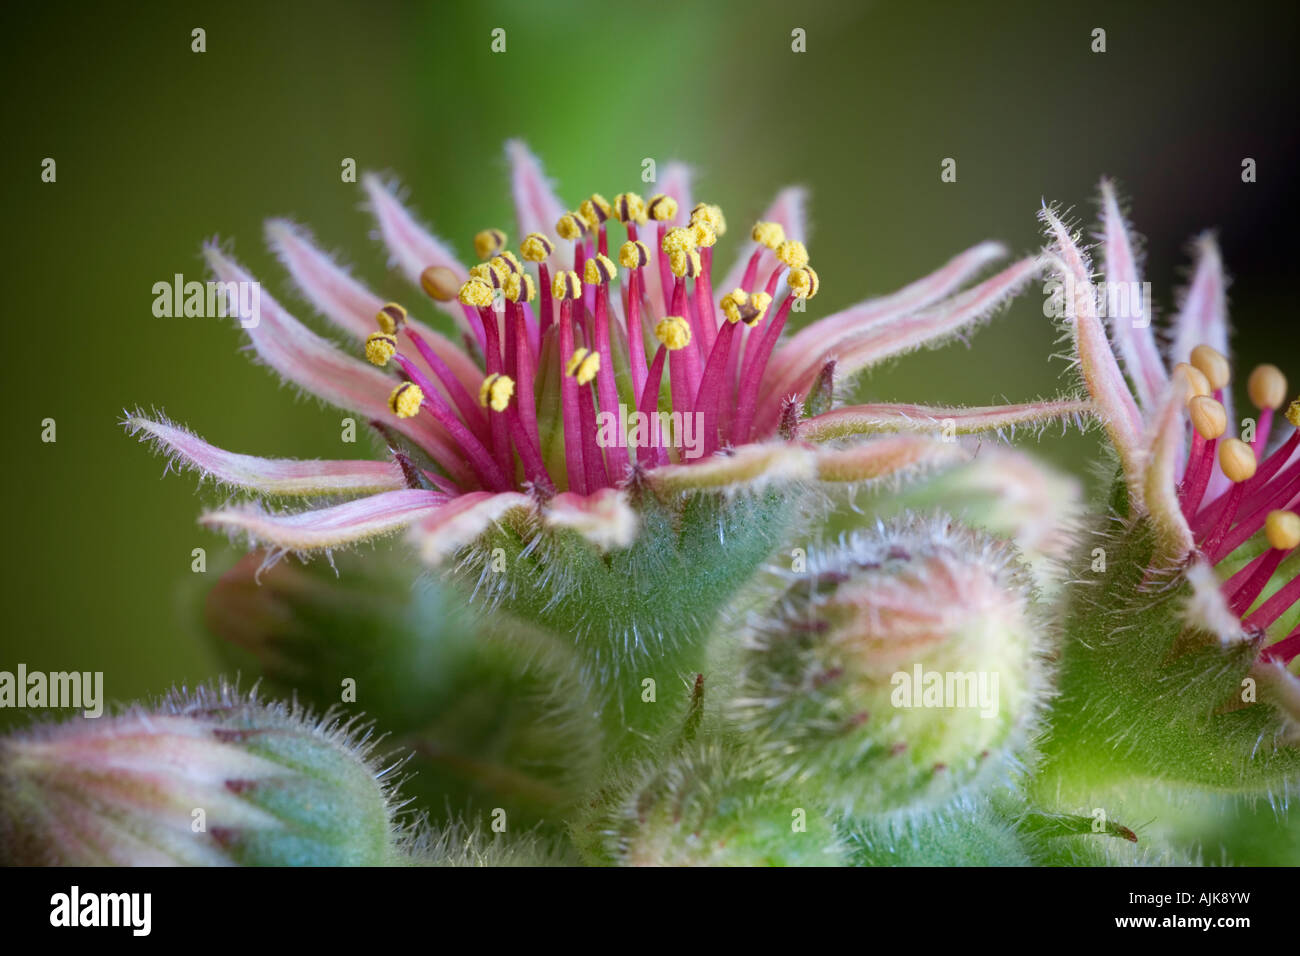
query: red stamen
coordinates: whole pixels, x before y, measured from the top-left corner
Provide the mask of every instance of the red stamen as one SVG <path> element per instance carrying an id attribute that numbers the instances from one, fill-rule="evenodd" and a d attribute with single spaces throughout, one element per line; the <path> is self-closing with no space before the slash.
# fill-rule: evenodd
<path id="1" fill-rule="evenodd" d="M 561 301 L 559 320 L 559 357 L 561 380 L 561 397 L 566 467 L 569 488 L 579 494 L 588 494 L 583 461 L 580 415 L 578 404 L 578 385 L 575 378 L 565 373 L 566 365 L 575 350 L 572 320 L 573 300 L 566 298 Z"/>
<path id="2" fill-rule="evenodd" d="M 1287 665 L 1300 654 L 1300 627 L 1288 635 L 1288 636 L 1261 650 L 1260 659 L 1265 662 L 1279 661 Z"/>
<path id="3" fill-rule="evenodd" d="M 422 337 L 407 323 L 402 329 L 421 357 L 430 368 L 447 391 L 464 421 L 480 438 L 488 435 L 487 422 L 482 411 L 461 381 L 457 379 L 443 360 Z"/>
<path id="4" fill-rule="evenodd" d="M 486 339 L 485 350 L 485 367 L 488 375 L 503 373 L 504 368 L 497 313 L 489 306 L 479 307 Z M 488 419 L 492 438 L 492 445 L 495 457 L 503 472 L 507 474 L 513 474 L 513 461 L 508 423 L 500 414 L 490 414 Z"/>
<path id="5" fill-rule="evenodd" d="M 739 398 L 736 415 L 732 430 L 732 443 L 738 445 L 748 441 L 754 415 L 758 392 L 767 363 L 784 326 L 795 297 L 791 292 L 782 303 L 776 315 L 764 330 L 761 340 L 753 350 L 752 358 L 747 354 L 739 392 Z"/>
<path id="6" fill-rule="evenodd" d="M 760 245 L 752 254 L 747 264 L 740 288 L 746 291 L 752 289 L 755 281 L 760 260 L 765 247 Z"/>
<path id="7" fill-rule="evenodd" d="M 642 270 L 638 268 L 629 270 L 625 314 L 627 318 L 627 333 L 634 401 L 640 397 L 645 385 L 647 374 L 645 350 L 645 336 L 641 318 L 641 294 Z M 634 226 L 629 222 L 629 232 Z"/>
<path id="8" fill-rule="evenodd" d="M 1263 528 L 1269 512 L 1287 505 L 1300 491 L 1300 474 L 1290 483 L 1276 482 L 1270 487 L 1274 489 L 1262 502 L 1259 506 L 1249 510 L 1245 503 L 1238 507 L 1238 516 L 1245 515 L 1225 537 L 1212 559 L 1216 563 L 1225 557 Z"/>
<path id="9" fill-rule="evenodd" d="M 708 356 L 711 352 L 718 333 L 716 314 L 713 301 L 713 294 L 711 282 L 711 271 L 713 255 L 713 246 L 700 249 L 701 271 L 695 282 L 695 301 L 698 312 L 698 318 L 701 335 L 701 356 Z"/>
<path id="10" fill-rule="evenodd" d="M 1235 482 L 1229 492 L 1225 508 L 1219 519 L 1206 536 L 1202 540 L 1200 547 L 1202 553 L 1209 557 L 1212 563 L 1217 563 L 1217 559 L 1213 557 L 1223 540 L 1236 516 L 1244 490 L 1244 482 Z"/>
<path id="11" fill-rule="evenodd" d="M 428 411 L 448 432 L 457 444 L 484 485 L 499 491 L 509 490 L 511 483 L 504 471 L 492 457 L 487 448 L 469 430 L 460 420 L 442 395 L 435 390 L 427 389 L 413 378 L 424 394 L 422 408 Z"/>
<path id="12" fill-rule="evenodd" d="M 658 413 L 658 403 L 667 349 L 662 343 L 658 348 L 651 363 L 638 408 L 647 426 Z M 667 456 L 661 444 L 652 443 L 648 447 L 647 463 L 662 464 L 667 463 Z M 642 460 L 638 451 L 638 463 Z"/>
<path id="13" fill-rule="evenodd" d="M 595 348 L 600 357 L 600 367 L 597 373 L 597 384 L 601 410 L 619 417 L 619 401 L 615 379 L 613 356 L 610 341 L 608 283 L 600 283 L 596 295 L 595 326 Z M 629 463 L 627 449 L 617 441 L 613 447 L 605 449 L 609 469 L 619 481 L 624 477 Z"/>
<path id="14" fill-rule="evenodd" d="M 1255 628 L 1265 630 L 1274 623 L 1300 599 L 1300 577 L 1295 577 L 1265 602 L 1252 614 L 1242 622 L 1247 629 Z"/>
<path id="15" fill-rule="evenodd" d="M 582 437 L 583 457 L 586 472 L 585 476 L 589 494 L 610 484 L 608 476 L 597 438 L 597 432 L 594 395 L 592 387 L 580 386 L 578 394 Z"/>
<path id="16" fill-rule="evenodd" d="M 663 299 L 663 307 L 668 308 L 669 298 L 674 282 L 674 278 L 671 269 L 670 258 L 663 248 L 663 242 L 669 226 L 666 222 L 661 222 L 658 227 L 657 258 L 661 292 Z"/>
<path id="17" fill-rule="evenodd" d="M 1257 458 L 1261 458 L 1267 446 L 1267 440 L 1272 428 L 1274 409 L 1270 407 L 1264 407 L 1260 412 L 1256 425 L 1254 437 L 1251 443 L 1252 449 L 1255 453 Z"/>
<path id="18" fill-rule="evenodd" d="M 694 342 L 689 342 L 685 347 L 673 350 L 669 357 L 670 383 L 673 406 L 672 410 L 687 414 L 693 405 L 692 400 L 698 391 L 701 372 L 699 355 Z M 677 278 L 673 289 L 670 315 L 685 317 L 686 305 L 685 278 Z"/>
<path id="19" fill-rule="evenodd" d="M 694 408 L 696 414 L 703 416 L 703 455 L 710 455 L 717 449 L 719 408 L 725 383 L 725 377 L 738 322 L 726 321 L 719 333 L 706 363 Z"/>
<path id="20" fill-rule="evenodd" d="M 1193 441 L 1189 459 L 1189 463 L 1179 495 L 1181 509 L 1184 516 L 1190 521 L 1196 513 L 1209 481 L 1215 462 L 1215 451 L 1217 439 L 1206 439 L 1193 428 Z"/>
<path id="21" fill-rule="evenodd" d="M 1224 594 L 1234 615 L 1241 617 L 1257 599 L 1288 552 L 1282 549 L 1271 548 L 1253 560 L 1230 578 L 1223 586 Z"/>
<path id="22" fill-rule="evenodd" d="M 541 299 L 540 337 L 544 335 L 554 322 L 552 289 L 551 280 L 548 266 L 546 262 L 539 262 L 538 267 L 538 293 Z"/>

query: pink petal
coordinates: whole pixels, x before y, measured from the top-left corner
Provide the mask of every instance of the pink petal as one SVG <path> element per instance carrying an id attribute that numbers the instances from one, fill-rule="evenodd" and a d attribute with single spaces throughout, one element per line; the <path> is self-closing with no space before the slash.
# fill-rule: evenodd
<path id="1" fill-rule="evenodd" d="M 1177 372 L 1167 385 L 1155 413 L 1149 422 L 1144 438 L 1146 453 L 1143 495 L 1146 508 L 1151 517 L 1156 536 L 1157 551 L 1155 562 L 1157 567 L 1172 567 L 1180 563 L 1194 548 L 1194 537 L 1182 512 L 1177 491 L 1177 469 L 1185 454 L 1185 407 L 1191 395 L 1191 384 L 1183 374 Z"/>
<path id="2" fill-rule="evenodd" d="M 551 527 L 573 530 L 605 552 L 629 547 L 636 538 L 638 519 L 625 491 L 605 488 L 587 497 L 566 491 L 556 496 L 547 504 L 543 514 L 545 523 Z"/>
<path id="3" fill-rule="evenodd" d="M 1228 284 L 1219 250 L 1213 236 L 1207 233 L 1196 239 L 1197 263 L 1191 284 L 1184 292 L 1182 306 L 1174 322 L 1173 331 L 1174 336 L 1170 354 L 1171 363 L 1188 362 L 1192 349 L 1201 344 L 1207 344 L 1230 358 L 1226 291 Z M 1231 484 L 1217 466 L 1212 473 L 1205 500 L 1212 500 L 1227 490 Z M 1223 400 L 1229 424 L 1235 421 L 1231 386 L 1224 393 Z"/>
<path id="4" fill-rule="evenodd" d="M 123 423 L 131 434 L 151 443 L 174 463 L 197 470 L 204 476 L 225 485 L 253 490 L 266 495 L 324 495 L 378 492 L 406 487 L 401 474 L 392 463 L 368 460 L 318 460 L 272 459 L 233 453 L 209 444 L 190 431 L 166 421 L 156 421 L 137 414 L 127 416 Z"/>
<path id="5" fill-rule="evenodd" d="M 1092 401 L 1067 399 L 1022 404 L 964 408 L 902 404 L 868 404 L 844 407 L 805 420 L 799 423 L 798 437 L 803 440 L 818 442 L 877 432 L 907 432 L 963 434 L 1008 428 L 1014 430 L 1017 425 L 1040 426 L 1055 420 L 1073 420 L 1080 424 L 1082 417 L 1092 412 Z"/>
<path id="6" fill-rule="evenodd" d="M 411 539 L 418 546 L 422 558 L 428 565 L 437 566 L 475 540 L 492 525 L 512 511 L 526 512 L 532 510 L 532 501 L 526 496 L 516 492 L 473 492 L 453 499 L 427 516 L 411 530 Z"/>
<path id="7" fill-rule="evenodd" d="M 266 222 L 266 234 L 269 243 L 306 297 L 319 312 L 336 325 L 363 340 L 377 329 L 375 316 L 386 302 L 351 277 L 348 271 L 312 242 L 306 230 L 287 221 L 278 219 Z M 408 322 L 435 350 L 467 388 L 477 389 L 483 377 L 482 372 L 462 349 L 439 333 L 408 316 Z"/>
<path id="8" fill-rule="evenodd" d="M 1045 206 L 1039 214 L 1055 243 L 1045 262 L 1059 274 L 1063 283 L 1072 284 L 1073 298 L 1067 304 L 1067 315 L 1063 320 L 1074 341 L 1075 353 L 1084 381 L 1123 464 L 1130 490 L 1137 501 L 1141 502 L 1141 419 L 1135 402 L 1109 343 L 1105 330 L 1096 314 L 1096 298 L 1088 259 L 1055 213 Z"/>
<path id="9" fill-rule="evenodd" d="M 969 460 L 972 454 L 959 443 L 938 441 L 930 438 L 912 435 L 898 435 L 873 440 L 843 448 L 823 448 L 816 453 L 816 474 L 821 481 L 854 483 L 898 476 L 902 474 Z"/>
<path id="10" fill-rule="evenodd" d="M 1130 290 L 1129 301 L 1139 303 L 1135 315 L 1110 318 L 1111 332 L 1144 408 L 1151 407 L 1162 395 L 1168 379 L 1151 326 L 1151 303 L 1142 297 L 1140 273 L 1126 224 L 1119 208 L 1113 184 L 1108 179 L 1101 183 L 1104 222 L 1106 281 Z"/>
<path id="11" fill-rule="evenodd" d="M 1189 361 L 1191 352 L 1198 344 L 1208 344 L 1226 356 L 1229 356 L 1227 303 L 1226 292 L 1228 283 L 1219 251 L 1213 236 L 1205 233 L 1196 240 L 1197 263 L 1193 279 L 1183 298 L 1183 303 L 1175 321 L 1173 331 L 1174 336 L 1170 356 L 1171 364 Z"/>
<path id="12" fill-rule="evenodd" d="M 514 245 L 518 245 L 528 233 L 537 232 L 554 238 L 556 224 L 567 209 L 556 194 L 539 161 L 522 140 L 509 140 L 505 146 L 511 170 L 511 186 L 519 232 Z M 559 257 L 559 245 L 548 261 L 553 272 L 566 267 Z"/>
<path id="13" fill-rule="evenodd" d="M 393 264 L 414 284 L 419 288 L 421 273 L 428 267 L 438 266 L 450 269 L 462 283 L 468 276 L 468 269 L 461 264 L 447 245 L 423 227 L 395 196 L 392 190 L 373 174 L 365 174 L 363 178 L 363 186 L 369 198 L 370 207 L 379 227 L 380 237 L 387 248 Z M 435 301 L 435 305 L 451 315 L 461 329 L 468 332 L 472 330 L 458 301 L 454 299 L 448 302 Z"/>
<path id="14" fill-rule="evenodd" d="M 804 341 L 804 352 L 793 354 L 786 350 L 782 353 L 789 364 L 776 375 L 769 369 L 762 391 L 768 395 L 802 395 L 812 385 L 827 360 L 835 358 L 837 375 L 848 376 L 890 358 L 940 341 L 984 320 L 1019 291 L 1038 270 L 1037 260 L 1025 258 L 989 279 L 951 298 L 937 307 L 884 321 L 867 323 L 861 331 L 840 337 L 832 347 L 821 347 L 813 340 Z M 780 413 L 779 402 L 768 402 L 757 419 L 763 430 L 774 428 Z"/>
<path id="15" fill-rule="evenodd" d="M 245 534 L 255 543 L 266 544 L 284 551 L 307 552 L 346 546 L 400 530 L 436 510 L 447 500 L 447 496 L 437 492 L 415 489 L 403 489 L 373 495 L 322 509 L 288 514 L 272 514 L 255 505 L 240 506 L 207 513 L 200 519 L 202 524 Z"/>
<path id="16" fill-rule="evenodd" d="M 242 322 L 258 357 L 284 378 L 335 406 L 384 421 L 416 442 L 436 459 L 459 484 L 473 486 L 476 482 L 455 445 L 442 427 L 426 415 L 400 420 L 389 411 L 387 400 L 396 380 L 367 363 L 343 353 L 332 344 L 306 328 L 263 291 L 260 295 L 260 314 L 256 323 Z M 205 256 L 218 279 L 224 282 L 253 283 L 252 277 L 214 245 L 205 247 Z"/>
<path id="17" fill-rule="evenodd" d="M 730 454 L 721 454 L 699 459 L 695 463 L 663 466 L 649 472 L 649 481 L 658 491 L 678 493 L 699 490 L 733 491 L 758 488 L 774 483 L 806 482 L 815 476 L 813 453 L 808 447 L 785 442 L 742 445 Z"/>

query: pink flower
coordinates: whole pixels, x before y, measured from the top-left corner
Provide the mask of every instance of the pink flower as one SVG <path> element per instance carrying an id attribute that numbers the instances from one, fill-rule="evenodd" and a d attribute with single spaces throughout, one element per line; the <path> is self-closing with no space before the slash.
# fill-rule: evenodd
<path id="1" fill-rule="evenodd" d="M 1288 633 L 1279 624 L 1300 598 L 1300 578 L 1282 562 L 1300 542 L 1300 402 L 1292 402 L 1280 421 L 1275 413 L 1286 403 L 1287 381 L 1280 370 L 1269 364 L 1253 370 L 1247 388 L 1257 412 L 1239 438 L 1230 436 L 1234 419 L 1229 388 L 1233 372 L 1228 358 L 1227 281 L 1216 244 L 1208 234 L 1198 238 L 1196 271 L 1168 334 L 1169 347 L 1159 348 L 1151 323 L 1151 304 L 1143 294 L 1116 296 L 1114 291 L 1142 289 L 1134 248 L 1111 183 L 1102 182 L 1104 280 L 1095 279 L 1086 253 L 1052 209 L 1040 213 L 1053 243 L 1046 259 L 1068 293 L 1066 324 L 1078 366 L 1120 460 L 1131 516 L 1148 516 L 1156 533 L 1156 569 L 1185 568 L 1194 594 L 1189 614 L 1225 642 L 1258 641 L 1264 675 L 1282 680 L 1284 665 L 1300 654 L 1300 627 Z M 1133 305 L 1118 316 L 1105 306 L 1122 299 Z M 1300 685 L 1291 680 L 1290 698 L 1300 699 Z M 1109 339 L 1101 318 L 1108 311 Z"/>
<path id="2" fill-rule="evenodd" d="M 258 357 L 285 379 L 339 408 L 365 415 L 391 448 L 391 461 L 295 461 L 223 452 L 164 418 L 129 413 L 126 427 L 220 483 L 256 494 L 324 499 L 323 507 L 281 514 L 247 503 L 206 513 L 203 523 L 246 535 L 277 553 L 326 550 L 410 527 L 424 557 L 434 564 L 472 541 L 494 522 L 525 512 L 550 527 L 574 530 L 602 549 L 625 547 L 637 536 L 638 517 L 628 490 L 647 486 L 662 494 L 787 482 L 860 482 L 965 456 L 961 445 L 937 437 L 1082 416 L 1092 404 L 1071 399 L 975 409 L 877 404 L 833 408 L 835 385 L 883 360 L 943 340 L 982 321 L 1030 280 L 1039 264 L 1027 258 L 974 285 L 966 284 L 1004 250 L 983 242 L 893 295 L 863 302 L 782 338 L 791 312 L 815 296 L 821 283 L 804 247 L 803 191 L 789 188 L 778 195 L 721 282 L 714 283 L 714 248 L 727 229 L 719 208 L 691 202 L 689 173 L 678 164 L 667 166 L 656 197 L 592 195 L 567 213 L 527 148 L 514 141 L 507 145 L 523 260 L 508 251 L 505 233 L 489 228 L 474 239 L 482 263 L 468 269 L 372 175 L 363 184 L 392 263 L 458 328 L 461 344 L 367 290 L 294 224 L 269 221 L 266 236 L 309 303 L 354 344 L 342 349 L 311 331 L 266 294 L 261 295 L 259 322 L 241 322 Z M 253 277 L 212 244 L 205 251 L 216 279 L 231 289 Z"/>

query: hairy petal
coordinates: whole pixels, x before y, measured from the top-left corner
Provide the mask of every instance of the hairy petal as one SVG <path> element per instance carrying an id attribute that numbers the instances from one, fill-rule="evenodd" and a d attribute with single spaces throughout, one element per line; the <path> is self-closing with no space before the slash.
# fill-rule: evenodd
<path id="1" fill-rule="evenodd" d="M 306 297 L 318 311 L 337 326 L 362 339 L 376 331 L 376 314 L 386 302 L 354 279 L 326 253 L 313 243 L 305 230 L 285 220 L 273 219 L 266 223 L 266 234 L 269 243 Z M 477 389 L 483 374 L 467 354 L 453 342 L 408 315 L 407 321 L 435 350 L 466 388 Z M 428 369 L 417 354 L 413 359 Z"/>
<path id="2" fill-rule="evenodd" d="M 959 443 L 941 441 L 917 435 L 897 435 L 877 439 L 843 448 L 824 448 L 818 451 L 815 458 L 817 477 L 822 481 L 851 483 L 868 481 L 895 476 L 908 471 L 940 467 L 971 459 L 971 453 Z"/>
<path id="3" fill-rule="evenodd" d="M 1184 456 L 1185 406 L 1191 395 L 1191 384 L 1183 374 L 1178 373 L 1169 382 L 1156 412 L 1149 422 L 1144 439 L 1146 451 L 1143 488 L 1146 507 L 1151 516 L 1156 535 L 1156 562 L 1158 567 L 1171 567 L 1177 565 L 1193 550 L 1194 544 L 1193 534 L 1183 515 L 1177 491 L 1177 469 Z"/>
<path id="4" fill-rule="evenodd" d="M 468 270 L 459 261 L 444 242 L 433 235 L 416 220 L 378 176 L 368 173 L 363 176 L 363 186 L 369 199 L 369 205 L 378 225 L 381 238 L 388 250 L 393 264 L 414 284 L 419 287 L 421 274 L 426 268 L 435 266 L 449 268 L 461 283 L 468 277 Z M 453 299 L 448 302 L 434 301 L 436 305 L 451 316 L 464 331 L 473 331 L 458 301 Z"/>
<path id="5" fill-rule="evenodd" d="M 547 526 L 575 531 L 594 544 L 601 551 L 619 550 L 630 546 L 637 536 L 638 519 L 625 491 L 605 487 L 589 497 L 567 492 L 556 495 L 547 505 L 543 512 L 543 519 Z"/>
<path id="6" fill-rule="evenodd" d="M 1133 382 L 1143 408 L 1151 408 L 1161 397 L 1168 379 L 1151 326 L 1151 303 L 1143 296 L 1139 269 L 1126 222 L 1120 210 L 1112 181 L 1104 180 L 1101 185 L 1103 210 L 1106 277 L 1107 282 L 1127 290 L 1129 303 L 1136 306 L 1130 315 L 1110 317 L 1111 333 Z"/>
<path id="7" fill-rule="evenodd" d="M 123 423 L 131 434 L 149 442 L 175 462 L 193 469 L 223 485 L 252 490 L 265 495 L 325 495 L 371 493 L 406 487 L 400 472 L 391 462 L 365 460 L 316 460 L 274 459 L 234 453 L 211 445 L 190 431 L 166 421 L 159 421 L 137 414 L 127 416 Z"/>
<path id="8" fill-rule="evenodd" d="M 838 375 L 852 375 L 885 360 L 928 345 L 933 345 L 984 320 L 1019 291 L 1038 270 L 1037 260 L 1025 258 L 985 281 L 962 292 L 936 307 L 886 321 L 870 323 L 858 332 L 840 337 L 831 347 L 820 347 L 808 340 L 810 348 L 801 355 L 785 352 L 788 367 L 774 370 L 770 367 L 764 380 L 763 393 L 771 395 L 802 396 L 815 381 L 823 365 L 833 357 Z M 758 425 L 764 429 L 774 428 L 780 413 L 779 402 L 765 403 Z"/>
<path id="9" fill-rule="evenodd" d="M 551 183 L 544 173 L 541 163 L 522 140 L 509 140 L 505 146 L 511 173 L 511 186 L 519 233 L 518 242 L 531 231 L 553 236 L 557 222 L 567 209 L 555 193 Z M 548 260 L 552 270 L 563 268 L 557 244 L 556 251 Z"/>
<path id="10" fill-rule="evenodd" d="M 254 542 L 286 551 L 307 552 L 343 547 L 401 530 L 438 508 L 448 500 L 447 495 L 415 488 L 385 492 L 317 510 L 284 514 L 271 513 L 256 505 L 239 506 L 206 513 L 199 520 L 206 526 L 224 529 L 232 533 L 241 532 Z"/>
<path id="11" fill-rule="evenodd" d="M 800 439 L 817 442 L 880 432 L 909 432 L 962 434 L 1011 428 L 1021 425 L 1037 426 L 1056 420 L 1081 422 L 1083 416 L 1091 414 L 1093 404 L 1088 400 L 1061 399 L 1021 404 L 974 407 L 925 406 L 910 404 L 867 404 L 843 407 L 799 422 L 798 433 Z"/>
<path id="12" fill-rule="evenodd" d="M 649 473 L 648 480 L 653 487 L 663 492 L 683 492 L 697 490 L 735 491 L 760 487 L 773 483 L 808 481 L 815 477 L 813 454 L 809 448 L 784 442 L 743 445 L 730 454 L 720 454 L 701 459 L 693 463 L 660 467 Z"/>
<path id="13" fill-rule="evenodd" d="M 518 492 L 474 492 L 456 497 L 427 515 L 412 529 L 410 536 L 425 563 L 434 566 L 439 565 L 463 547 L 470 544 L 492 525 L 511 511 L 529 511 L 534 506 L 528 497 Z"/>
<path id="14" fill-rule="evenodd" d="M 332 405 L 384 421 L 416 442 L 442 465 L 457 482 L 474 486 L 475 479 L 443 428 L 426 415 L 399 420 L 389 410 L 387 400 L 396 380 L 367 363 L 343 353 L 331 343 L 317 335 L 280 307 L 269 295 L 261 293 L 258 322 L 247 323 L 246 332 L 259 358 L 283 377 Z M 224 282 L 253 282 L 252 277 L 213 244 L 204 249 L 206 257 L 217 278 Z"/>
<path id="15" fill-rule="evenodd" d="M 1140 504 L 1142 497 L 1141 464 L 1141 416 L 1112 350 L 1104 328 L 1097 316 L 1095 291 L 1088 259 L 1054 211 L 1045 206 L 1039 214 L 1055 244 L 1046 257 L 1047 266 L 1058 273 L 1066 291 L 1066 327 L 1071 334 L 1082 377 L 1121 460 L 1132 497 Z"/>

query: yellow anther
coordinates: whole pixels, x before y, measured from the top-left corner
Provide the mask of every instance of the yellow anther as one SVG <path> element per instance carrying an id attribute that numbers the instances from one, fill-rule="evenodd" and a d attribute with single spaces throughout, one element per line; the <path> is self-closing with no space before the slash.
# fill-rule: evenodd
<path id="1" fill-rule="evenodd" d="M 1251 446 L 1236 438 L 1229 438 L 1219 443 L 1218 456 L 1220 466 L 1225 476 L 1234 483 L 1244 482 L 1254 476 L 1258 464 Z"/>
<path id="2" fill-rule="evenodd" d="M 502 413 L 508 406 L 510 399 L 514 393 L 515 383 L 510 377 L 499 373 L 494 373 L 484 378 L 479 391 L 479 405 Z"/>
<path id="3" fill-rule="evenodd" d="M 648 218 L 661 222 L 672 220 L 676 217 L 678 210 L 678 202 L 670 196 L 661 193 L 654 196 L 647 202 L 646 211 Z"/>
<path id="4" fill-rule="evenodd" d="M 421 287 L 428 296 L 436 301 L 447 302 L 456 298 L 461 282 L 453 270 L 444 266 L 432 266 L 423 270 L 420 277 Z"/>
<path id="5" fill-rule="evenodd" d="M 1284 403 L 1287 390 L 1287 381 L 1285 376 L 1277 366 L 1270 364 L 1261 364 L 1253 370 L 1248 380 L 1248 394 L 1253 404 L 1261 410 L 1267 408 L 1276 410 Z"/>
<path id="6" fill-rule="evenodd" d="M 1193 396 L 1209 396 L 1212 392 L 1208 379 L 1198 369 L 1186 362 L 1175 364 L 1174 370 L 1175 374 L 1182 372 L 1187 379 L 1193 392 Z"/>
<path id="7" fill-rule="evenodd" d="M 809 260 L 809 255 L 803 243 L 797 240 L 791 240 L 787 239 L 779 244 L 775 250 L 776 258 L 791 269 L 800 269 L 806 266 Z"/>
<path id="8" fill-rule="evenodd" d="M 804 267 L 794 269 L 789 273 L 788 282 L 791 292 L 796 298 L 809 299 L 815 296 L 819 290 L 819 278 L 815 270 L 805 265 Z"/>
<path id="9" fill-rule="evenodd" d="M 365 353 L 368 360 L 373 364 L 380 367 L 385 366 L 397 351 L 397 341 L 393 334 L 382 332 L 374 332 L 367 338 L 365 346 Z"/>
<path id="10" fill-rule="evenodd" d="M 486 229 L 476 234 L 474 238 L 474 245 L 476 253 L 481 260 L 487 260 L 504 248 L 507 241 L 506 233 L 499 229 Z"/>
<path id="11" fill-rule="evenodd" d="M 1226 386 L 1230 378 L 1230 366 L 1227 358 L 1210 346 L 1202 344 L 1195 347 L 1192 351 L 1190 357 L 1191 364 L 1204 374 L 1213 390 L 1217 390 Z"/>
<path id="12" fill-rule="evenodd" d="M 693 230 L 682 227 L 675 227 L 667 230 L 661 244 L 662 250 L 670 255 L 677 253 L 692 251 L 697 247 Z"/>
<path id="13" fill-rule="evenodd" d="M 773 298 L 765 292 L 759 292 L 751 295 L 745 308 L 742 312 L 742 318 L 749 327 L 756 326 L 763 318 Z"/>
<path id="14" fill-rule="evenodd" d="M 552 294 L 554 298 L 560 300 L 569 299 L 576 300 L 582 296 L 582 284 L 577 272 L 561 270 L 555 276 L 552 282 Z"/>
<path id="15" fill-rule="evenodd" d="M 491 260 L 491 265 L 495 267 L 505 274 L 514 273 L 516 274 L 522 271 L 522 266 L 519 260 L 512 252 L 505 250 Z"/>
<path id="16" fill-rule="evenodd" d="M 554 244 L 548 237 L 541 233 L 534 232 L 528 234 L 522 242 L 520 251 L 526 261 L 541 262 L 550 257 L 554 250 Z"/>
<path id="17" fill-rule="evenodd" d="M 610 203 L 601 195 L 594 192 L 591 197 L 581 203 L 579 209 L 579 213 L 593 229 L 610 218 L 611 210 Z"/>
<path id="18" fill-rule="evenodd" d="M 671 253 L 669 259 L 671 272 L 677 277 L 694 278 L 700 274 L 702 267 L 700 254 L 692 248 L 691 250 Z"/>
<path id="19" fill-rule="evenodd" d="M 759 221 L 753 227 L 751 236 L 754 241 L 774 251 L 785 241 L 785 234 L 783 226 L 779 223 L 773 222 Z"/>
<path id="20" fill-rule="evenodd" d="M 530 275 L 522 273 L 513 274 L 508 277 L 504 291 L 506 298 L 513 302 L 530 302 L 536 297 L 536 284 Z"/>
<path id="21" fill-rule="evenodd" d="M 703 220 L 697 220 L 690 225 L 693 239 L 698 247 L 711 247 L 716 243 L 718 235 L 713 226 L 709 223 Z"/>
<path id="22" fill-rule="evenodd" d="M 631 269 L 642 268 L 648 264 L 650 255 L 649 250 L 645 243 L 638 241 L 625 242 L 621 247 L 619 253 L 619 260 L 624 267 Z"/>
<path id="23" fill-rule="evenodd" d="M 403 307 L 395 303 L 390 302 L 381 307 L 376 316 L 376 323 L 382 332 L 393 335 L 405 324 L 407 313 Z"/>
<path id="24" fill-rule="evenodd" d="M 477 278 L 493 288 L 501 288 L 504 282 L 507 272 L 492 263 L 482 263 L 473 267 L 469 270 L 471 278 Z"/>
<path id="25" fill-rule="evenodd" d="M 478 276 L 470 279 L 462 285 L 458 298 L 462 304 L 480 308 L 490 306 L 493 300 L 493 287 Z"/>
<path id="26" fill-rule="evenodd" d="M 690 219 L 691 224 L 702 221 L 708 224 L 718 237 L 726 233 L 726 222 L 720 207 L 713 204 L 699 203 L 693 208 Z"/>
<path id="27" fill-rule="evenodd" d="M 742 311 L 748 304 L 748 294 L 742 289 L 738 288 L 724 295 L 720 301 L 720 305 L 727 320 L 733 324 L 742 320 Z"/>
<path id="28" fill-rule="evenodd" d="M 416 384 L 409 382 L 404 382 L 395 387 L 389 396 L 388 403 L 391 411 L 400 418 L 410 418 L 418 413 L 425 397 L 422 391 Z"/>
<path id="29" fill-rule="evenodd" d="M 589 285 L 600 285 L 612 281 L 617 275 L 617 265 L 606 256 L 598 254 L 592 258 L 586 260 L 584 271 L 584 281 Z"/>
<path id="30" fill-rule="evenodd" d="M 1271 547 L 1282 550 L 1290 550 L 1300 545 L 1300 515 L 1288 510 L 1274 510 L 1268 514 L 1265 524 L 1265 533 Z"/>
<path id="31" fill-rule="evenodd" d="M 1300 428 L 1300 398 L 1291 402 L 1285 414 L 1286 420 L 1294 427 Z"/>
<path id="32" fill-rule="evenodd" d="M 646 222 L 646 204 L 643 198 L 635 193 L 627 192 L 618 194 L 614 199 L 613 212 L 616 218 L 623 223 L 633 222 L 638 224 Z"/>
<path id="33" fill-rule="evenodd" d="M 692 334 L 690 327 L 684 318 L 675 316 L 667 316 L 658 322 L 655 328 L 655 334 L 658 341 L 671 351 L 678 350 L 685 347 L 691 342 Z"/>
<path id="34" fill-rule="evenodd" d="M 1200 436 L 1207 441 L 1221 437 L 1227 429 L 1227 417 L 1225 407 L 1212 397 L 1199 395 L 1192 398 L 1188 406 L 1191 422 Z"/>
<path id="35" fill-rule="evenodd" d="M 581 238 L 587 230 L 586 222 L 578 213 L 567 212 L 557 221 L 556 231 L 560 238 L 573 241 Z"/>
<path id="36" fill-rule="evenodd" d="M 580 346 L 572 354 L 566 366 L 566 375 L 576 378 L 579 385 L 589 384 L 598 374 L 600 367 L 600 353 L 588 349 Z"/>

